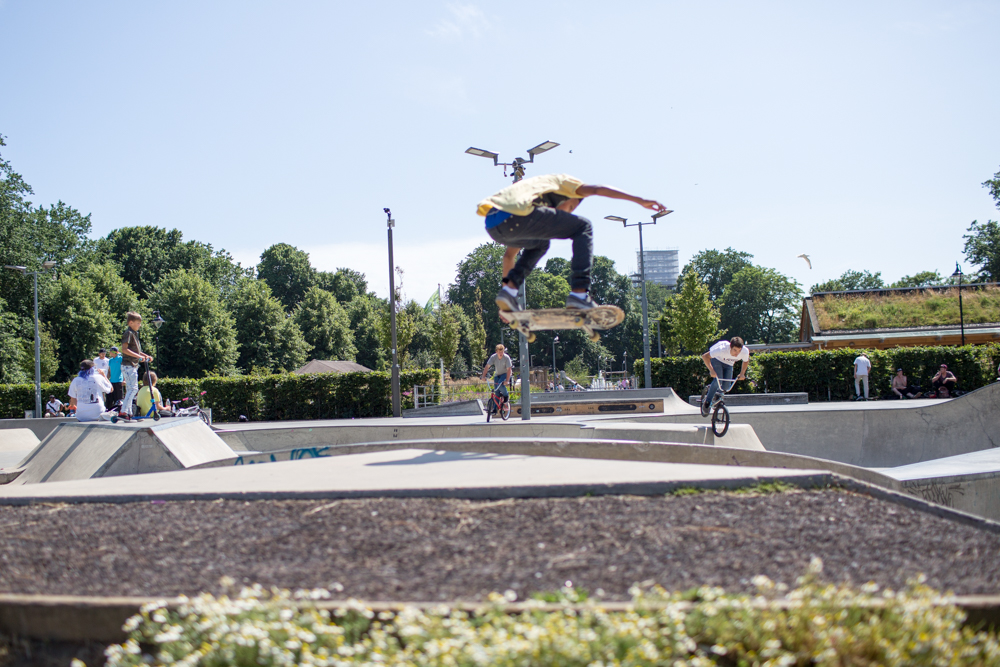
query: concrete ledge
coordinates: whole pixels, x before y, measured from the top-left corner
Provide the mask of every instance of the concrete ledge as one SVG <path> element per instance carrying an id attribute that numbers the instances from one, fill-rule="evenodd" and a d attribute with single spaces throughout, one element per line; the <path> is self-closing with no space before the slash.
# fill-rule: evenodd
<path id="1" fill-rule="evenodd" d="M 75 417 L 68 418 L 52 418 L 30 419 L 0 419 L 0 429 L 19 429 L 26 428 L 32 430 L 40 441 L 50 434 L 59 424 L 66 423 L 79 423 Z"/>
<path id="2" fill-rule="evenodd" d="M 478 399 L 473 400 L 452 402 L 429 406 L 424 408 L 402 410 L 402 418 L 427 417 L 462 416 L 481 416 L 485 415 L 485 411 L 482 401 Z"/>
<path id="3" fill-rule="evenodd" d="M 725 397 L 726 404 L 730 406 L 766 406 L 800 404 L 808 404 L 808 394 L 804 392 L 794 393 L 739 394 L 730 394 Z M 693 395 L 688 398 L 690 404 L 697 407 L 700 403 L 700 396 Z"/>
<path id="4" fill-rule="evenodd" d="M 569 400 L 553 402 L 542 400 L 531 400 L 531 414 L 542 416 L 634 414 L 664 413 L 664 398 L 638 398 L 592 399 L 584 393 L 575 393 L 574 400 Z M 511 412 L 512 417 L 520 417 L 522 413 L 521 404 L 513 404 Z M 610 393 L 627 393 L 623 391 Z"/>

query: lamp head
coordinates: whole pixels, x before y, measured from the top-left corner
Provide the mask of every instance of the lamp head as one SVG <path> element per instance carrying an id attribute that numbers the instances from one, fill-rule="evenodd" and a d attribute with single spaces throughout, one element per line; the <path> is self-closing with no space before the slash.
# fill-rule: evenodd
<path id="1" fill-rule="evenodd" d="M 674 211 L 665 209 L 660 211 L 653 214 L 652 218 L 654 221 L 669 214 Z"/>
<path id="2" fill-rule="evenodd" d="M 157 330 L 166 322 L 161 316 L 159 310 L 154 310 L 153 313 L 155 315 L 155 319 L 151 322 Z"/>
<path id="3" fill-rule="evenodd" d="M 42 265 L 43 269 L 48 270 L 54 268 L 57 264 L 57 262 L 53 261 L 46 261 L 42 263 Z"/>
<path id="4" fill-rule="evenodd" d="M 465 152 L 472 155 L 482 157 L 489 159 L 493 159 L 494 165 L 498 165 L 498 159 L 499 155 L 493 152 L 473 147 L 469 147 Z"/>
<path id="5" fill-rule="evenodd" d="M 955 271 L 952 275 L 953 279 L 955 277 L 961 277 L 963 274 L 960 267 L 958 263 L 956 261 L 956 267 Z"/>
<path id="6" fill-rule="evenodd" d="M 26 273 L 26 267 L 18 265 L 4 265 L 4 268 L 11 270 L 17 271 L 21 273 Z"/>
<path id="7" fill-rule="evenodd" d="M 619 222 L 621 222 L 625 227 L 628 220 L 619 216 L 610 215 L 605 217 L 604 219 Z"/>
<path id="8" fill-rule="evenodd" d="M 532 148 L 528 149 L 528 154 L 532 156 L 532 158 L 536 155 L 538 155 L 548 151 L 560 145 L 558 143 L 550 141 L 546 141 Z"/>

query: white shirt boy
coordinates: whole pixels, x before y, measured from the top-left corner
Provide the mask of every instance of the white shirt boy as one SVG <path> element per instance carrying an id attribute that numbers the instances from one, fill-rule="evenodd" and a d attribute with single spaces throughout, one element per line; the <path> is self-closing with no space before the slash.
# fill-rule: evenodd
<path id="1" fill-rule="evenodd" d="M 854 361 L 855 375 L 860 376 L 867 376 L 871 367 L 871 362 L 864 355 L 857 357 Z"/>
<path id="2" fill-rule="evenodd" d="M 709 353 L 713 359 L 717 359 L 726 365 L 733 366 L 738 359 L 746 364 L 749 360 L 749 348 L 745 345 L 742 347 L 738 355 L 733 356 L 731 352 L 731 345 L 729 341 L 723 340 L 711 346 Z"/>

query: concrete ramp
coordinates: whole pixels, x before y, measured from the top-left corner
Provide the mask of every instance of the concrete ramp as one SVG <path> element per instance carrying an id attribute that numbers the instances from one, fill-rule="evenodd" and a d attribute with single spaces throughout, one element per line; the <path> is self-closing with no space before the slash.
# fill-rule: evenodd
<path id="1" fill-rule="evenodd" d="M 7 484 L 20 474 L 19 463 L 39 444 L 39 440 L 34 431 L 28 428 L 5 428 L 0 430 L 0 484 Z"/>
<path id="2" fill-rule="evenodd" d="M 981 451 L 893 468 L 880 470 L 879 472 L 898 481 L 901 490 L 929 501 L 995 520 L 1000 520 L 1000 448 Z"/>
<path id="3" fill-rule="evenodd" d="M 135 424 L 112 424 L 104 422 L 72 423 L 61 424 L 25 458 L 17 466 L 23 471 L 9 485 L 19 485 L 178 470 L 233 456 L 232 450 L 199 419 L 193 417 Z"/>
<path id="4" fill-rule="evenodd" d="M 733 424 L 749 424 L 768 451 L 779 451 L 832 460 L 863 467 L 895 467 L 1000 447 L 1000 381 L 955 399 L 948 400 L 823 403 L 768 407 L 735 407 L 730 410 Z M 637 422 L 690 423 L 705 422 L 699 415 L 666 414 L 635 417 Z"/>
<path id="5" fill-rule="evenodd" d="M 279 423 L 218 432 L 219 436 L 236 452 L 270 452 L 387 441 L 486 438 L 611 438 L 650 442 L 674 442 L 692 444 L 723 445 L 729 447 L 763 450 L 763 446 L 750 427 L 743 425 L 732 425 L 724 438 L 716 438 L 707 423 L 691 424 L 670 424 L 649 422 L 583 421 L 523 421 L 511 419 L 507 422 L 412 424 L 406 423 L 365 425 L 345 420 L 341 424 L 310 427 L 302 424 L 284 426 Z"/>

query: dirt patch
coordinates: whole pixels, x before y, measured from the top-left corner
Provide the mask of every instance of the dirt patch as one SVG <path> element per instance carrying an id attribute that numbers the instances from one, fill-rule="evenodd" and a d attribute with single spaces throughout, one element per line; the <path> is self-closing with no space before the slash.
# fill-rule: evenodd
<path id="1" fill-rule="evenodd" d="M 613 599 L 628 599 L 631 584 L 654 581 L 673 591 L 705 584 L 746 591 L 757 573 L 793 585 L 814 555 L 824 559 L 826 579 L 860 584 L 869 581 L 897 588 L 919 572 L 927 575 L 930 586 L 963 594 L 1000 592 L 1000 536 L 857 493 L 828 490 L 755 496 L 727 493 L 658 497 L 616 496 L 564 499 L 525 499 L 490 502 L 449 499 L 377 499 L 326 501 L 185 501 L 152 503 L 0 506 L 0 592 L 31 594 L 118 595 L 171 595 L 221 591 L 220 577 L 288 588 L 326 587 L 337 596 L 376 600 L 479 600 L 492 591 L 514 590 L 522 600 L 534 591 L 554 590 L 568 582 Z"/>

